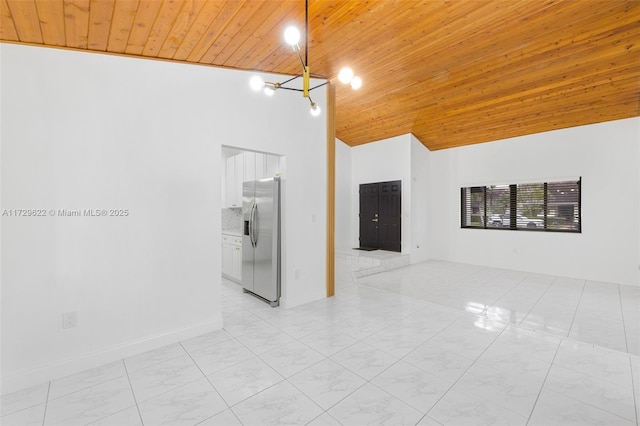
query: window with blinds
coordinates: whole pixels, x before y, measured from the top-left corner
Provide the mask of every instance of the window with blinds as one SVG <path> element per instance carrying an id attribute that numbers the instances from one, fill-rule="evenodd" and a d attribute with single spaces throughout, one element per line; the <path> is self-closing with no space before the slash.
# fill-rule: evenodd
<path id="1" fill-rule="evenodd" d="M 564 232 L 581 232 L 581 178 L 569 181 L 467 187 L 461 188 L 461 228 L 468 228 L 522 230 Z"/>

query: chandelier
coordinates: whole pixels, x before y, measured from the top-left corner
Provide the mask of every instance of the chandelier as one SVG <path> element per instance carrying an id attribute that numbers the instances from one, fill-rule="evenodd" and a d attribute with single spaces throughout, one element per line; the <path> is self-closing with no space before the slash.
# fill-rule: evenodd
<path id="1" fill-rule="evenodd" d="M 284 32 L 284 37 L 285 41 L 297 55 L 302 66 L 302 73 L 282 82 L 267 82 L 258 75 L 254 75 L 250 80 L 250 87 L 256 91 L 263 91 L 267 96 L 271 96 L 279 89 L 302 92 L 304 98 L 308 98 L 310 102 L 310 112 L 312 116 L 319 116 L 321 112 L 320 107 L 311 99 L 310 92 L 329 83 L 329 77 L 323 75 L 311 73 L 308 64 L 308 0 L 305 0 L 305 20 L 304 59 L 303 59 L 299 43 L 301 36 L 300 31 L 294 26 L 288 26 Z M 338 80 L 344 84 L 350 84 L 353 89 L 358 90 L 362 85 L 362 81 L 360 77 L 354 75 L 353 69 L 344 66 L 338 74 Z M 302 77 L 302 89 L 289 86 L 287 85 Z M 328 80 L 315 86 L 311 87 L 311 78 Z"/>

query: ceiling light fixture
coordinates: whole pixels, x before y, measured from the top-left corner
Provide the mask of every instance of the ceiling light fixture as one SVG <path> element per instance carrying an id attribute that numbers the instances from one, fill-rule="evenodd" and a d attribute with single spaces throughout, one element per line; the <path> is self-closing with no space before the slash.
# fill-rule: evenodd
<path id="1" fill-rule="evenodd" d="M 293 50 L 297 54 L 302 66 L 302 73 L 280 83 L 266 82 L 261 77 L 256 75 L 251 78 L 249 82 L 252 89 L 256 91 L 262 90 L 266 95 L 271 96 L 279 89 L 298 91 L 303 93 L 303 97 L 308 98 L 310 102 L 310 112 L 312 116 L 316 117 L 321 114 L 321 108 L 310 98 L 310 92 L 329 83 L 329 77 L 323 75 L 310 73 L 308 62 L 308 0 L 305 0 L 305 55 L 303 60 L 299 43 L 301 36 L 300 31 L 294 26 L 287 27 L 284 33 L 285 42 L 291 46 Z M 344 84 L 350 84 L 355 91 L 362 86 L 362 78 L 355 76 L 352 68 L 346 67 L 339 72 L 338 80 Z M 285 86 L 298 78 L 302 78 L 302 89 Z M 311 81 L 312 77 L 314 78 L 328 80 L 311 88 Z"/>

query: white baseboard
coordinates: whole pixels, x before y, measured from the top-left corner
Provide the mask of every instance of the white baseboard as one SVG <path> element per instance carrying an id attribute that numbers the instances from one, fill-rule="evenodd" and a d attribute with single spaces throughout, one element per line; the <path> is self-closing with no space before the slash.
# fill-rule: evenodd
<path id="1" fill-rule="evenodd" d="M 126 358 L 167 345 L 185 340 L 223 328 L 222 313 L 216 319 L 173 330 L 167 332 L 146 337 L 101 349 L 96 351 L 85 353 L 69 358 L 2 376 L 2 382 L 1 391 L 2 395 L 14 392 L 86 370 Z"/>

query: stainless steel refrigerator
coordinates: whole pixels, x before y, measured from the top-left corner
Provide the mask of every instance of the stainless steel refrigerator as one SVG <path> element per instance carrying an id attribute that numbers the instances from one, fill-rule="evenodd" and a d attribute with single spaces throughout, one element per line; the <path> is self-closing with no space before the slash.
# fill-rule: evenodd
<path id="1" fill-rule="evenodd" d="M 280 177 L 276 177 L 252 181 L 243 182 L 243 221 L 242 254 L 242 283 L 243 291 L 256 296 L 274 307 L 279 305 L 281 276 L 280 259 Z"/>

